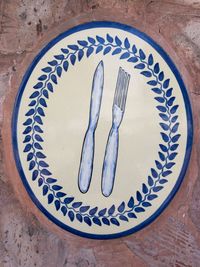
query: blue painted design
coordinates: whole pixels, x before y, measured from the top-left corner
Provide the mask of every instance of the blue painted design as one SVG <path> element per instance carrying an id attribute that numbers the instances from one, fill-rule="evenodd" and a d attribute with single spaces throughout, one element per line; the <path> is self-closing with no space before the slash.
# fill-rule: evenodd
<path id="1" fill-rule="evenodd" d="M 78 179 L 78 184 L 79 188 L 82 193 L 86 193 L 88 191 L 90 184 L 92 175 L 93 167 L 94 152 L 95 144 L 95 132 L 97 125 L 99 117 L 101 102 L 103 89 L 104 79 L 104 70 L 103 61 L 101 61 L 98 65 L 95 71 L 93 79 L 92 91 L 91 98 L 90 108 L 89 123 L 84 139 L 83 144 L 81 156 L 79 172 Z M 73 48 L 76 47 L 76 50 L 82 51 L 84 50 L 79 50 L 78 46 L 74 45 Z M 78 42 L 84 44 L 84 41 L 80 41 Z"/>
<path id="2" fill-rule="evenodd" d="M 116 23 L 106 22 L 97 22 L 78 26 L 58 37 L 43 50 L 35 60 L 24 79 L 18 97 L 13 118 L 13 140 L 16 162 L 24 183 L 30 195 L 39 208 L 52 220 L 63 228 L 80 235 L 93 238 L 112 238 L 131 233 L 140 229 L 156 218 L 166 206 L 175 194 L 179 187 L 185 173 L 190 154 L 192 141 L 192 121 L 191 110 L 186 90 L 179 74 L 172 62 L 162 49 L 148 37 L 142 33 L 128 26 Z M 150 44 L 157 50 L 168 63 L 179 83 L 185 102 L 187 103 L 186 108 L 188 123 L 188 133 L 187 146 L 184 163 L 179 177 L 175 186 L 171 193 L 165 201 L 153 215 L 140 225 L 122 233 L 107 235 L 94 235 L 85 233 L 75 230 L 59 221 L 54 217 L 38 202 L 25 178 L 21 165 L 18 153 L 16 133 L 16 125 L 20 100 L 28 79 L 33 68 L 37 63 L 45 52 L 55 43 L 74 32 L 95 27 L 119 28 L 137 35 Z M 27 144 L 25 148 L 27 155 L 27 160 L 35 162 L 36 169 L 40 175 L 37 185 L 42 186 L 42 190 L 44 195 L 48 194 L 48 200 L 51 204 L 55 199 L 55 208 L 62 211 L 65 216 L 67 213 L 70 220 L 76 219 L 81 222 L 83 221 L 89 225 L 93 223 L 99 225 L 103 224 L 108 225 L 113 224 L 119 226 L 119 220 L 126 221 L 130 218 L 136 218 L 138 212 L 144 212 L 146 207 L 152 204 L 149 202 L 158 196 L 156 193 L 164 187 L 159 185 L 168 180 L 162 178 L 171 174 L 165 169 L 172 168 L 175 162 L 171 162 L 176 156 L 178 152 L 170 152 L 177 149 L 177 142 L 181 135 L 177 133 L 178 127 L 172 132 L 172 128 L 175 122 L 178 118 L 176 114 L 178 105 L 168 106 L 168 100 L 169 91 L 167 83 L 170 82 L 164 79 L 164 73 L 160 71 L 158 63 L 153 63 L 153 59 L 152 55 L 146 56 L 141 49 L 137 53 L 137 49 L 134 44 L 131 48 L 126 48 L 130 45 L 128 40 L 124 40 L 124 47 L 121 40 L 117 36 L 113 37 L 107 35 L 107 42 L 103 37 L 97 36 L 96 39 L 89 37 L 87 41 L 83 39 L 84 47 L 78 49 L 78 45 L 62 49 L 63 54 L 55 56 L 57 62 L 54 68 L 48 66 L 41 71 L 45 72 L 38 78 L 39 82 L 33 88 L 40 91 L 36 102 L 30 102 L 31 109 L 25 114 L 33 121 L 31 125 L 31 132 L 26 127 L 25 131 L 31 133 L 31 138 L 32 142 Z M 59 187 L 55 178 L 49 177 L 51 174 L 47 167 L 41 167 L 40 161 L 47 157 L 39 150 L 43 150 L 41 145 L 37 148 L 35 137 L 36 134 L 40 135 L 43 131 L 35 116 L 45 116 L 45 109 L 47 106 L 47 98 L 43 92 L 46 90 L 53 92 L 53 83 L 57 83 L 58 79 L 56 75 L 57 69 L 62 66 L 66 72 L 70 64 L 74 66 L 78 55 L 85 53 L 80 51 L 86 49 L 86 56 L 89 57 L 92 53 L 109 52 L 113 51 L 111 55 L 119 55 L 122 60 L 127 60 L 132 63 L 139 62 L 133 66 L 140 71 L 145 70 L 140 73 L 146 77 L 154 77 L 146 83 L 150 85 L 154 83 L 157 87 L 152 88 L 155 94 L 164 99 L 160 101 L 164 104 L 156 106 L 160 113 L 160 117 L 165 121 L 162 127 L 170 141 L 164 144 L 160 144 L 159 159 L 157 161 L 156 167 L 151 169 L 151 175 L 148 176 L 147 183 L 143 185 L 142 192 L 138 191 L 136 197 L 137 201 L 136 205 L 133 195 L 126 205 L 128 207 L 122 212 L 115 212 L 116 208 L 114 205 L 108 209 L 104 208 L 98 212 L 98 216 L 90 215 L 91 208 L 86 206 L 81 203 L 80 208 L 74 209 L 74 197 L 66 197 L 65 193 L 61 191 L 56 192 L 54 185 Z M 25 138 L 24 142 L 28 142 L 29 138 L 25 132 Z M 121 203 L 117 210 L 122 210 Z M 107 47 L 111 47 L 108 52 Z M 34 176 L 38 177 L 35 172 Z M 45 164 L 49 164 L 44 161 Z M 67 205 L 71 203 L 71 206 Z"/>

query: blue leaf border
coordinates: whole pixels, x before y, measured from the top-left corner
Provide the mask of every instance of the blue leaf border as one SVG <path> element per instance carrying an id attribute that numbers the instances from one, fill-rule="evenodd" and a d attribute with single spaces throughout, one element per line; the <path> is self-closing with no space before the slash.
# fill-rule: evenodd
<path id="1" fill-rule="evenodd" d="M 25 129 L 23 133 L 25 137 L 24 140 L 25 145 L 24 152 L 27 153 L 27 159 L 29 162 L 29 170 L 32 171 L 32 179 L 38 181 L 38 185 L 42 188 L 43 195 L 47 195 L 49 204 L 54 203 L 56 210 L 60 210 L 64 216 L 68 216 L 71 221 L 75 219 L 90 226 L 93 224 L 101 226 L 103 224 L 120 226 L 121 221 L 128 221 L 137 217 L 139 212 L 143 212 L 150 206 L 152 201 L 158 196 L 158 192 L 163 189 L 164 185 L 167 181 L 167 176 L 172 173 L 172 169 L 175 164 L 174 160 L 177 155 L 178 143 L 180 136 L 178 132 L 179 123 L 177 113 L 178 106 L 173 95 L 173 88 L 170 88 L 170 80 L 166 78 L 158 63 L 154 62 L 153 55 L 146 55 L 142 49 L 137 49 L 135 45 L 131 46 L 128 39 L 121 40 L 116 36 L 112 36 L 108 34 L 104 37 L 96 36 L 96 38 L 88 37 L 87 40 L 79 40 L 77 43 L 62 49 L 60 54 L 55 56 L 42 71 L 37 83 L 34 87 L 34 91 L 30 97 L 30 107 L 26 114 L 27 119 L 24 123 Z M 162 130 L 161 135 L 163 143 L 159 144 L 160 150 L 158 153 L 159 157 L 155 162 L 155 166 L 151 169 L 146 183 L 142 185 L 141 190 L 136 192 L 136 196 L 131 196 L 128 203 L 122 202 L 117 208 L 114 204 L 109 208 L 98 210 L 98 207 L 93 207 L 87 206 L 80 202 L 75 201 L 74 197 L 67 195 L 57 183 L 57 179 L 52 178 L 48 164 L 45 160 L 46 157 L 43 152 L 42 143 L 42 126 L 43 122 L 42 119 L 45 115 L 48 99 L 63 72 L 68 70 L 68 67 L 81 60 L 84 56 L 89 57 L 94 53 L 102 53 L 105 55 L 109 53 L 120 56 L 120 60 L 126 60 L 132 64 L 132 66 L 148 79 L 147 83 L 152 91 L 155 93 L 155 99 L 161 120 L 160 125 Z M 95 235 L 86 235 L 89 237 L 100 238 Z M 190 111 L 190 122 L 192 127 L 191 109 Z M 190 131 L 190 146 L 192 139 L 192 135 Z M 117 27 L 122 24 L 114 23 Z M 13 131 L 15 139 L 17 134 Z M 127 28 L 129 26 L 123 25 Z"/>

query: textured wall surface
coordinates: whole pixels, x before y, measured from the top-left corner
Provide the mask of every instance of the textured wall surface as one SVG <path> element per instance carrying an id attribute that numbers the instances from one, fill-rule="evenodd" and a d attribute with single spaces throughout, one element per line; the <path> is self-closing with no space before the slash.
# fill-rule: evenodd
<path id="1" fill-rule="evenodd" d="M 37 266 L 60 267 L 65 266 L 69 267 L 74 266 L 84 267 L 89 266 L 137 266 L 165 267 L 169 266 L 184 267 L 189 266 L 200 267 L 200 126 L 200 0 L 78 0 L 0 0 L 0 263 L 0 267 Z M 145 32 L 155 39 L 167 52 L 174 60 L 181 72 L 189 93 L 193 110 L 195 132 L 192 156 L 187 174 L 179 191 L 169 206 L 156 221 L 143 230 L 130 236 L 110 241 L 99 241 L 84 239 L 61 231 L 44 218 L 34 206 L 24 190 L 14 166 L 10 136 L 10 121 L 13 102 L 24 71 L 42 46 L 59 33 L 70 27 L 86 21 L 106 19 L 118 21 L 129 24 Z"/>

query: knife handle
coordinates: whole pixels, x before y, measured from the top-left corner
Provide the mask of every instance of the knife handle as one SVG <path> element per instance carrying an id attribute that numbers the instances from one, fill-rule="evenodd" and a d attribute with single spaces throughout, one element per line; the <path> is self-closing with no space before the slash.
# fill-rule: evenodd
<path id="1" fill-rule="evenodd" d="M 88 191 L 91 180 L 93 168 L 94 151 L 95 137 L 95 133 L 94 129 L 89 127 L 86 132 L 83 143 L 80 165 L 78 179 L 78 184 L 79 188 L 82 193 L 86 193 Z"/>
<path id="2" fill-rule="evenodd" d="M 113 125 L 110 131 L 107 143 L 106 148 L 103 166 L 102 175 L 102 194 L 107 197 L 111 194 L 113 189 L 115 176 L 117 161 L 118 154 L 119 138 L 119 132 L 118 127 L 115 127 L 115 125 Z"/>

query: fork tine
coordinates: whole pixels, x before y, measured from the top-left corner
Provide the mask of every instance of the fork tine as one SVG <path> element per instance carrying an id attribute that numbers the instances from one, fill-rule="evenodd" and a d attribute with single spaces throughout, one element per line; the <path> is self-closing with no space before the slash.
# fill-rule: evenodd
<path id="1" fill-rule="evenodd" d="M 128 89 L 130 78 L 130 74 L 126 73 L 126 81 L 124 86 L 123 95 L 122 108 L 123 112 L 125 110 L 125 106 L 126 102 Z"/>
<path id="2" fill-rule="evenodd" d="M 118 87 L 116 88 L 117 92 L 117 97 L 118 95 L 117 100 L 117 102 L 115 103 L 113 103 L 120 107 L 120 105 L 122 97 L 122 90 L 124 82 L 124 75 L 125 73 L 123 69 L 121 69 L 120 78 L 120 82 Z"/>
<path id="3" fill-rule="evenodd" d="M 117 85 L 116 83 L 115 95 L 113 103 L 114 104 L 118 105 L 119 97 L 119 89 L 121 85 L 122 71 L 123 71 L 121 67 L 120 67 L 118 72 Z"/>
<path id="4" fill-rule="evenodd" d="M 124 91 L 126 83 L 126 72 L 124 71 L 123 73 L 122 82 L 120 90 L 120 99 L 119 106 L 121 110 L 122 108 L 123 99 L 124 95 Z"/>
<path id="5" fill-rule="evenodd" d="M 122 69 L 122 67 L 120 67 L 118 73 L 117 81 L 116 86 L 114 98 L 113 105 L 117 105 L 123 112 L 125 110 L 125 106 L 126 102 L 127 94 L 129 83 L 130 78 L 130 74 L 129 74 Z"/>

